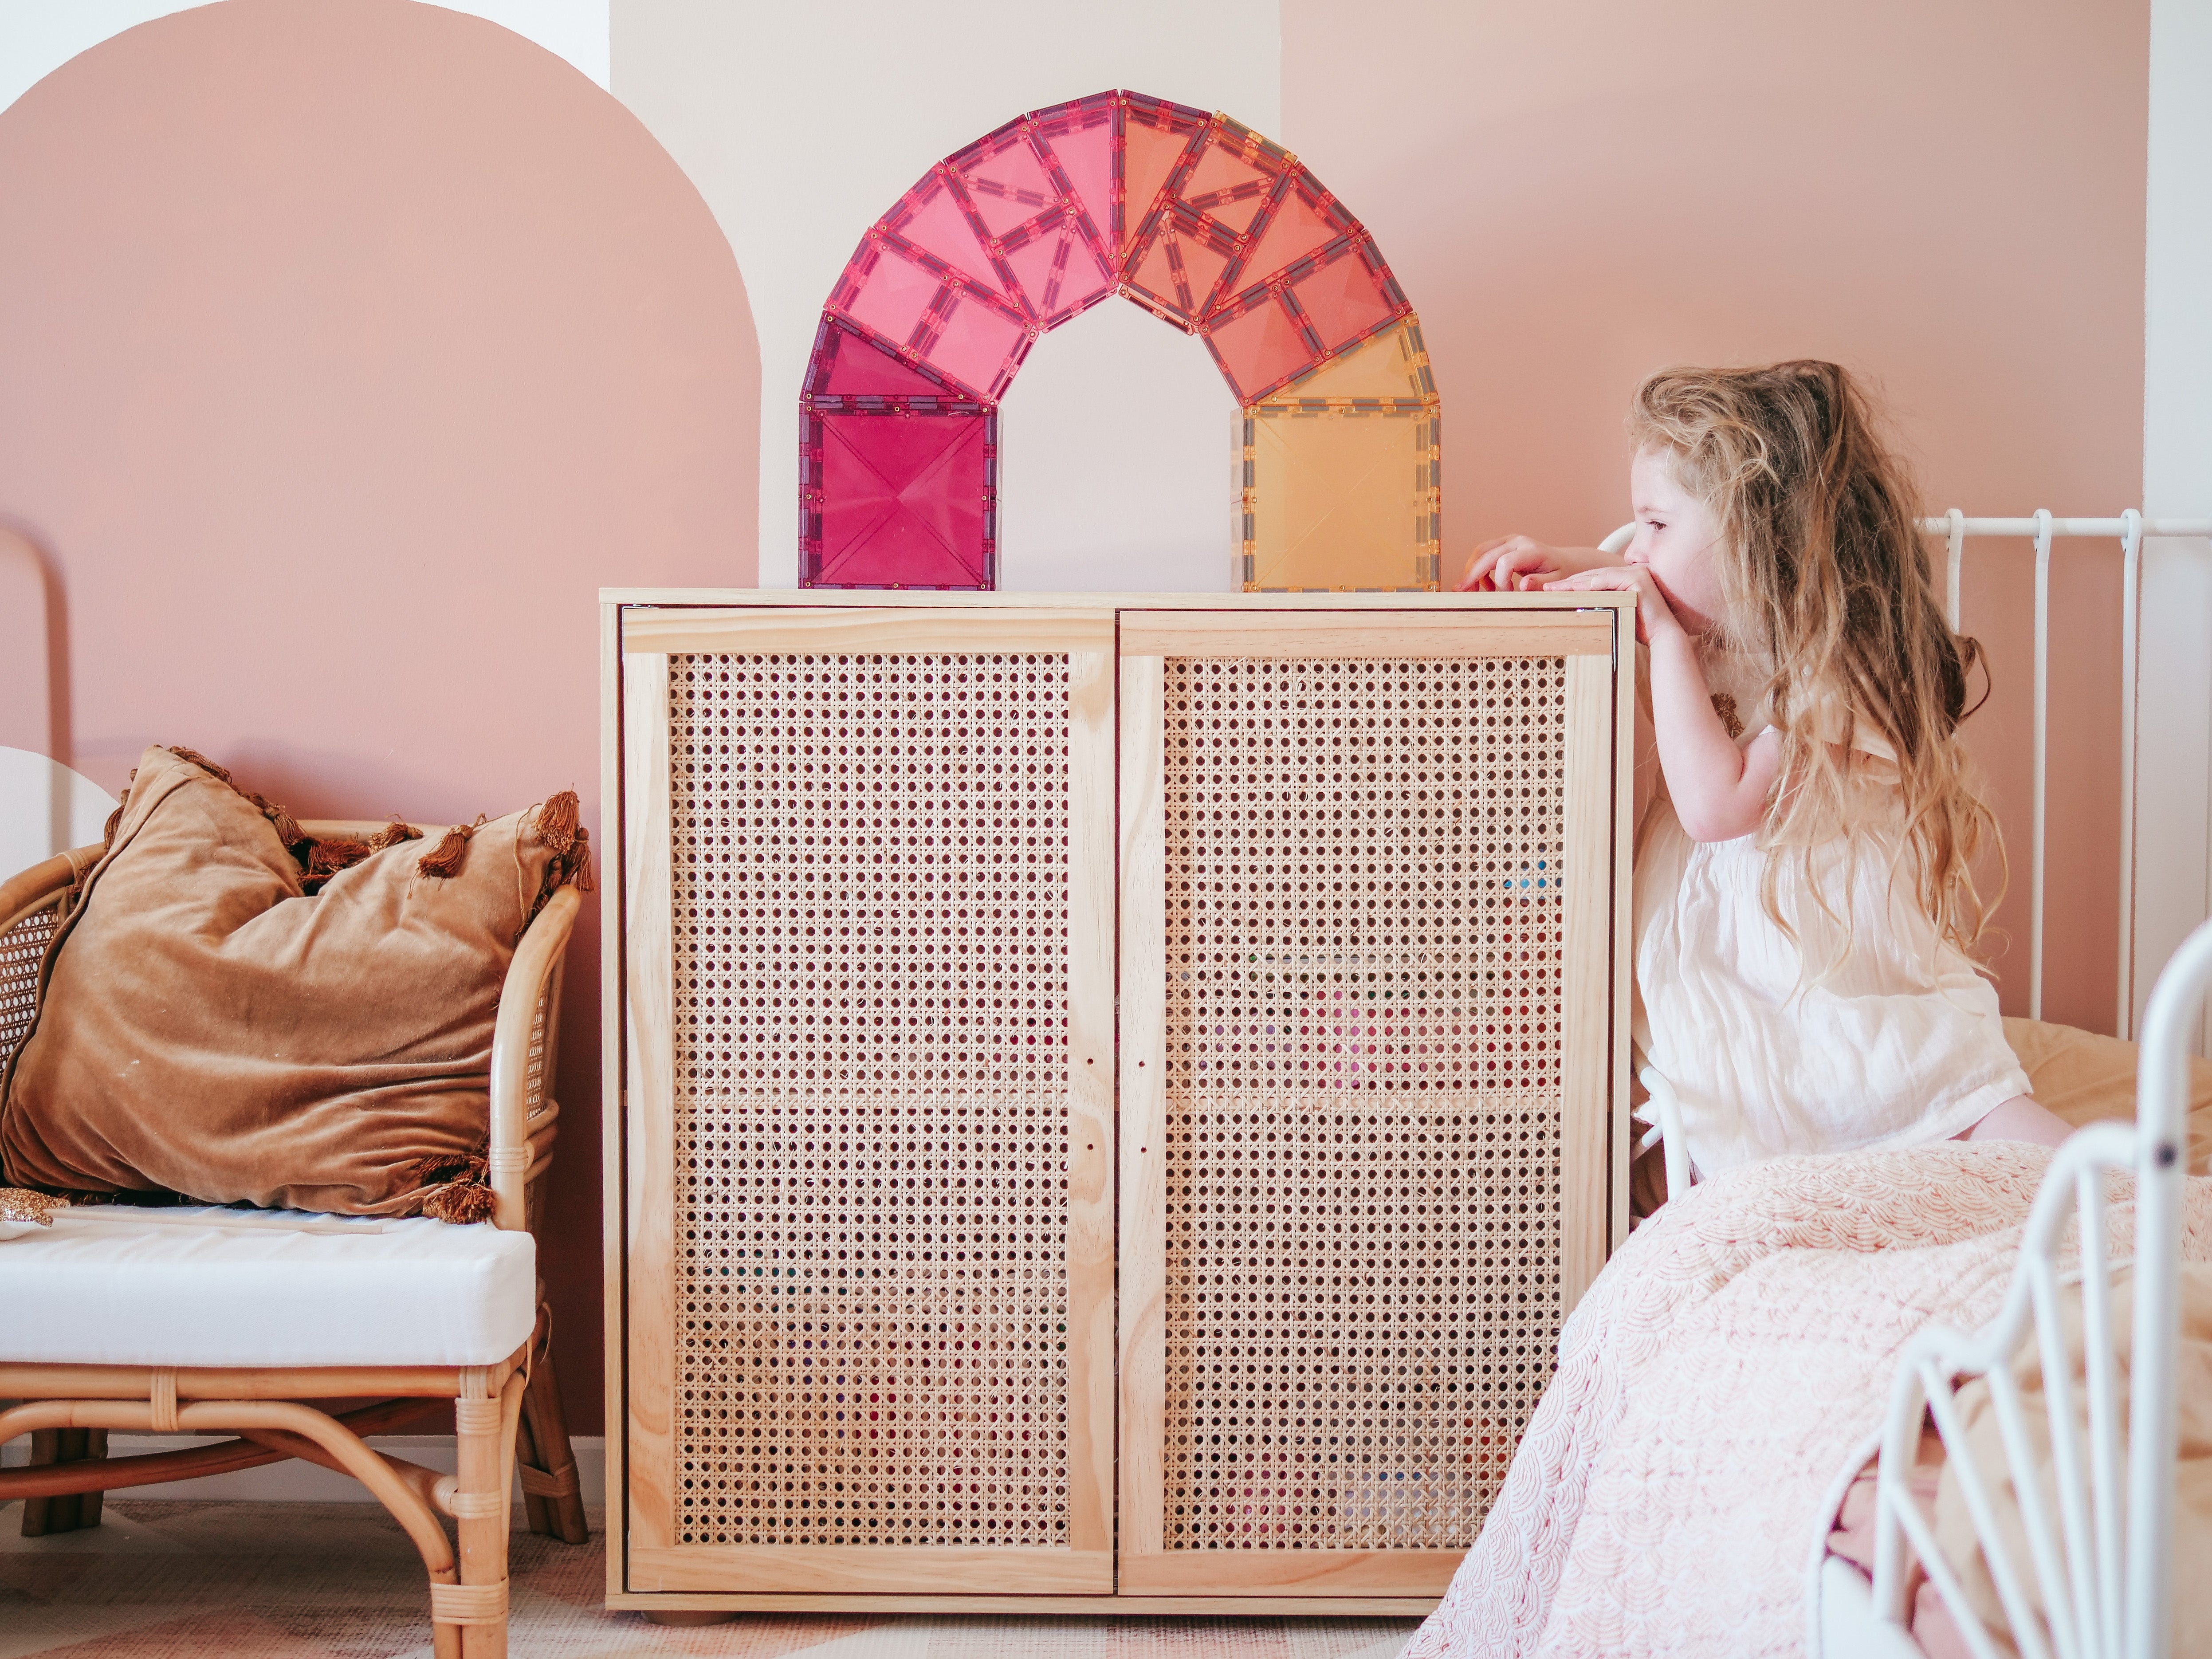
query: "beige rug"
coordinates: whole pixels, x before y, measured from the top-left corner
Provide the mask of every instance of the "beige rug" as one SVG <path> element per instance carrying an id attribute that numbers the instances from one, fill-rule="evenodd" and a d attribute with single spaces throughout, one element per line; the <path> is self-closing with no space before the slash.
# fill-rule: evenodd
<path id="1" fill-rule="evenodd" d="M 109 1499 L 100 1528 L 41 1540 L 20 1538 L 21 1505 L 0 1505 L 0 1659 L 33 1655 L 103 1659 L 429 1659 L 427 1595 L 416 1555 L 393 1522 L 371 1504 L 256 1504 L 137 1500 L 126 1493 Z M 1413 1620 L 1199 1620 L 751 1616 L 723 1626 L 669 1630 L 600 1607 L 605 1567 L 600 1538 L 575 1548 L 519 1531 L 512 1542 L 513 1651 L 518 1659 L 629 1659 L 629 1656 L 712 1656 L 750 1659 L 803 1654 L 810 1659 L 1394 1659 L 1416 1626 Z"/>

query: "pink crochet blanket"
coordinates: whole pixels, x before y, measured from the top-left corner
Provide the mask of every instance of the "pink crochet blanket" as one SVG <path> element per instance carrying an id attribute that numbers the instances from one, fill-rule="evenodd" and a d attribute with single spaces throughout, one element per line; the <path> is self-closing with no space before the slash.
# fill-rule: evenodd
<path id="1" fill-rule="evenodd" d="M 2005 1143 L 1773 1161 L 1724 1175 L 1664 1206 L 1611 1261 L 1565 1327 L 1559 1364 L 1477 1544 L 1401 1659 L 1473 1659 L 1473 1656 L 1798 1654 L 1808 1644 L 1808 1587 L 1843 1489 L 1872 1451 L 1897 1362 L 1911 1335 L 1932 1320 L 1972 1329 L 1996 1311 L 2009 1278 L 2021 1229 L 2051 1154 L 2042 1148 Z M 2212 1259 L 2212 1181 L 2190 1182 L 2184 1255 Z M 2115 1250 L 2131 1249 L 2133 1203 L 2116 1202 L 2108 1212 Z"/>

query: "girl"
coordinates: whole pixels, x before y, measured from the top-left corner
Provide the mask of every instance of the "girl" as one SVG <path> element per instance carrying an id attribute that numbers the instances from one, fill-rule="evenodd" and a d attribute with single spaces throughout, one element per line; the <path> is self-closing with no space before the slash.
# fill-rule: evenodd
<path id="1" fill-rule="evenodd" d="M 1750 370 L 1669 370 L 1639 389 L 1632 416 L 1635 534 L 1622 565 L 1603 554 L 1510 538 L 1479 550 L 1462 587 L 1635 590 L 1638 638 L 1649 647 L 1650 735 L 1639 732 L 1639 759 L 1656 745 L 1662 799 L 1636 804 L 1636 1044 L 1679 1093 L 1691 1159 L 1706 1174 L 1782 1154 L 1904 1146 L 1951 1137 L 2059 1142 L 2069 1127 L 2028 1097 L 2028 1082 L 2006 1042 L 1994 989 L 1969 957 L 1988 915 L 1970 867 L 1996 825 L 1957 733 L 1978 647 L 1944 623 L 1900 466 L 1879 442 L 1866 403 L 1842 368 L 1800 361 Z"/>

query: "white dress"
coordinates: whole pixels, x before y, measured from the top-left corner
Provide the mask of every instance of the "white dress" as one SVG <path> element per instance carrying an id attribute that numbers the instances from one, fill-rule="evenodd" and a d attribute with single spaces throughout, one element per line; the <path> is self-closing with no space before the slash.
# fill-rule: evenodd
<path id="1" fill-rule="evenodd" d="M 1798 850 L 1762 851 L 1755 836 L 1702 845 L 1690 839 L 1662 792 L 1644 817 L 1635 861 L 1635 1044 L 1679 1097 L 1689 1157 L 1702 1175 L 1784 1155 L 1905 1146 L 1954 1137 L 2030 1084 L 2005 1039 L 1996 989 L 1957 948 L 1942 939 L 1916 900 L 1909 869 L 1892 882 L 1893 836 L 1860 832 L 1855 870 L 1842 841 L 1818 848 L 1814 875 L 1830 909 L 1852 918 L 1851 948 L 1835 968 L 1843 926 L 1807 892 Z M 1894 786 L 1895 755 L 1877 735 L 1854 734 L 1852 767 L 1867 788 Z M 1769 856 L 1781 860 L 1777 899 L 1799 934 L 1794 941 L 1764 908 L 1760 887 Z M 1746 723 L 1745 744 L 1769 724 L 1761 712 Z M 1717 690 L 1729 678 L 1730 663 L 1711 664 Z"/>

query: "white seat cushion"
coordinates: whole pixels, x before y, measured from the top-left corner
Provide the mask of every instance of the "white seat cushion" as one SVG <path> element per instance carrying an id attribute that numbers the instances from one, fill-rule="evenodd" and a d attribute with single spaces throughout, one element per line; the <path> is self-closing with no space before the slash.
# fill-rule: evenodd
<path id="1" fill-rule="evenodd" d="M 437 1221 L 210 1207 L 87 1206 L 58 1211 L 51 1227 L 0 1220 L 0 1361 L 242 1367 L 493 1364 L 509 1356 L 528 1338 L 536 1313 L 534 1240 L 529 1233 Z"/>

